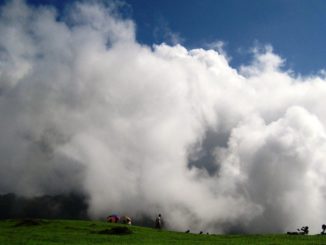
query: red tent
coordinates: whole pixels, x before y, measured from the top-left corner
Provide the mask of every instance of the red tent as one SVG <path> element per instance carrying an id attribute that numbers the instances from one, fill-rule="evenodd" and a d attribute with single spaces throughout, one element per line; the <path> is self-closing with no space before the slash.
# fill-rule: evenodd
<path id="1" fill-rule="evenodd" d="M 117 223 L 120 219 L 121 218 L 117 215 L 111 215 L 107 217 L 107 222 L 113 223 Z"/>

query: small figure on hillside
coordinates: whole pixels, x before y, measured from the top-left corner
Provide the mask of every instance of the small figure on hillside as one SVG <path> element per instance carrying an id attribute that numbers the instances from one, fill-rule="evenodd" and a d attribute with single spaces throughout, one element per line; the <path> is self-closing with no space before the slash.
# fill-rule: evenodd
<path id="1" fill-rule="evenodd" d="M 160 229 L 162 228 L 163 224 L 162 215 L 160 214 L 159 213 L 155 220 L 155 228 Z"/>
<path id="2" fill-rule="evenodd" d="M 199 234 L 203 234 L 203 231 L 200 231 Z"/>
<path id="3" fill-rule="evenodd" d="M 287 232 L 288 235 L 308 235 L 309 231 L 309 227 L 308 226 L 305 226 L 301 227 L 301 229 L 297 229 L 297 231 L 295 232 Z"/>
<path id="4" fill-rule="evenodd" d="M 190 233 L 190 230 L 189 229 L 184 232 L 186 233 Z"/>
<path id="5" fill-rule="evenodd" d="M 130 217 L 126 216 L 123 216 L 121 219 L 121 223 L 124 224 L 126 224 L 131 225 L 131 221 L 132 221 Z"/>
<path id="6" fill-rule="evenodd" d="M 309 227 L 307 226 L 303 226 L 301 229 L 302 233 L 301 231 L 300 234 L 307 235 L 309 232 Z"/>
<path id="7" fill-rule="evenodd" d="M 326 235 L 326 226 L 324 223 L 322 226 L 322 230 L 321 234 L 324 235 Z"/>

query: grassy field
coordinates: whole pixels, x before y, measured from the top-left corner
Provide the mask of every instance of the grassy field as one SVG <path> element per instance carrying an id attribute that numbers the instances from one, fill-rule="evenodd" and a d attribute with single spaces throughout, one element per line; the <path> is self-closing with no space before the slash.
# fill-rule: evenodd
<path id="1" fill-rule="evenodd" d="M 134 226 L 129 226 L 110 224 L 105 222 L 93 221 L 54 220 L 27 220 L 23 221 L 15 220 L 9 220 L 5 221 L 0 221 L 0 244 L 232 244 L 322 244 L 326 244 L 326 236 L 315 235 L 305 236 L 290 236 L 281 234 L 275 235 L 208 235 L 190 234 L 167 231 L 161 231 L 149 228 Z"/>

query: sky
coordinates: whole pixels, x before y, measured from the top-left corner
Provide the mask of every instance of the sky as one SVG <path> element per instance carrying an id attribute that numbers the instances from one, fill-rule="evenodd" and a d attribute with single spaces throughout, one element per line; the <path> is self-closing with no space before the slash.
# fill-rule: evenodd
<path id="1" fill-rule="evenodd" d="M 75 193 L 86 197 L 89 218 L 104 219 L 110 213 L 128 215 L 136 219 L 151 218 L 162 212 L 168 230 L 219 233 L 267 233 L 284 232 L 308 225 L 313 233 L 318 233 L 326 218 L 325 204 L 326 200 L 326 116 L 324 108 L 326 101 L 326 74 L 323 70 L 323 57 L 322 16 L 323 4 L 317 1 L 308 6 L 308 2 L 292 1 L 238 1 L 187 1 L 187 5 L 172 5 L 167 1 L 130 1 L 42 2 L 15 0 L 1 4 L 0 11 L 0 194 L 12 193 L 27 198 Z"/>
<path id="2" fill-rule="evenodd" d="M 236 66 L 247 60 L 248 50 L 257 44 L 271 44 L 276 52 L 287 59 L 288 67 L 299 73 L 307 74 L 312 73 L 324 68 L 325 44 L 325 15 L 326 5 L 325 1 L 304 1 L 289 0 L 281 1 L 277 0 L 265 1 L 256 0 L 252 1 L 219 1 L 209 0 L 199 1 L 193 0 L 186 3 L 182 1 L 129 1 L 134 11 L 133 15 L 138 24 L 139 39 L 144 42 L 163 41 L 158 38 L 158 40 L 153 39 L 153 29 L 161 25 L 163 30 L 165 26 L 172 31 L 178 33 L 186 46 L 193 47 L 220 40 L 226 43 L 226 50 L 235 60 L 230 63 Z"/>
<path id="3" fill-rule="evenodd" d="M 231 58 L 231 66 L 237 67 L 241 64 L 248 62 L 252 56 L 250 50 L 254 47 L 269 44 L 273 46 L 275 52 L 286 59 L 285 69 L 290 69 L 299 74 L 306 75 L 314 74 L 325 68 L 324 59 L 326 52 L 325 44 L 326 40 L 325 30 L 326 16 L 326 3 L 322 0 L 307 1 L 301 0 L 271 0 L 267 1 L 253 0 L 240 1 L 236 0 L 207 0 L 199 1 L 195 0 L 181 1 L 165 0 L 167 1 L 126 0 L 122 11 L 125 16 L 133 19 L 136 24 L 137 41 L 150 45 L 163 42 L 171 43 L 180 42 L 185 46 L 190 48 L 201 47 L 220 41 L 224 42 L 224 49 Z M 70 1 L 44 0 L 27 0 L 34 4 L 51 4 L 62 10 Z"/>

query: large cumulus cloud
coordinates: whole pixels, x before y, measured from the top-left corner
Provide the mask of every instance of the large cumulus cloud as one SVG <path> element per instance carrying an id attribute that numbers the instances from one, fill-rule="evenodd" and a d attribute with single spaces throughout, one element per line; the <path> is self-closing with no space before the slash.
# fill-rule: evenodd
<path id="1" fill-rule="evenodd" d="M 82 192 L 89 196 L 89 213 L 93 218 L 102 217 L 110 211 L 125 213 L 135 217 L 152 216 L 159 212 L 163 213 L 169 227 L 175 229 L 207 230 L 213 232 L 226 232 L 234 230 L 252 232 L 277 232 L 307 224 L 317 229 L 326 217 L 322 207 L 325 202 L 325 132 L 326 116 L 322 107 L 326 97 L 326 81 L 323 75 L 302 78 L 280 68 L 285 61 L 268 46 L 262 51 L 256 51 L 252 63 L 237 70 L 230 67 L 224 54 L 213 50 L 197 49 L 190 50 L 180 45 L 171 46 L 164 44 L 149 46 L 139 44 L 135 37 L 135 22 L 120 17 L 114 6 L 97 3 L 76 3 L 59 18 L 52 7 L 31 7 L 20 1 L 11 1 L 1 7 L 0 26 L 0 193 L 12 192 L 23 195 L 32 196 L 49 193 Z"/>

